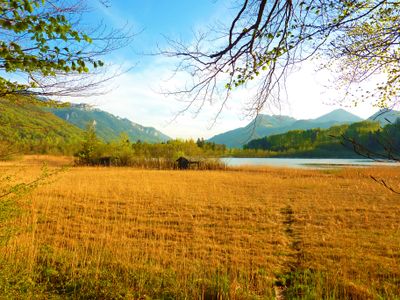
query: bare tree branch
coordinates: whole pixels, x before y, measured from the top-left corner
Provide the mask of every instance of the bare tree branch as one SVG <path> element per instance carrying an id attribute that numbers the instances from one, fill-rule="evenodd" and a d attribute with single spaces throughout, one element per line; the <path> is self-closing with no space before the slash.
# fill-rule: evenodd
<path id="1" fill-rule="evenodd" d="M 207 103 L 219 105 L 217 118 L 231 96 L 231 91 L 258 78 L 258 91 L 245 107 L 248 115 L 254 117 L 264 108 L 271 105 L 279 107 L 283 97 L 281 93 L 285 88 L 286 77 L 291 68 L 317 56 L 322 57 L 330 62 L 323 67 L 330 67 L 335 62 L 340 62 L 342 67 L 341 80 L 347 84 L 347 95 L 351 86 L 389 68 L 399 69 L 399 53 L 391 50 L 398 49 L 400 26 L 399 18 L 400 8 L 396 3 L 389 1 L 369 1 L 365 0 L 349 1 L 319 0 L 297 1 L 287 0 L 283 1 L 243 0 L 231 22 L 224 31 L 211 30 L 208 34 L 198 36 L 191 45 L 169 39 L 170 49 L 162 50 L 159 54 L 178 59 L 176 74 L 181 72 L 191 75 L 185 87 L 175 90 L 166 91 L 165 94 L 183 98 L 189 104 L 178 113 L 184 113 L 196 106 L 196 112 Z M 375 34 L 366 39 L 367 32 L 358 34 L 372 20 L 386 24 L 383 28 L 374 25 Z M 388 77 L 387 86 L 393 85 L 399 87 L 399 77 L 397 73 Z M 389 97 L 386 102 L 395 98 L 392 88 L 382 94 Z"/>

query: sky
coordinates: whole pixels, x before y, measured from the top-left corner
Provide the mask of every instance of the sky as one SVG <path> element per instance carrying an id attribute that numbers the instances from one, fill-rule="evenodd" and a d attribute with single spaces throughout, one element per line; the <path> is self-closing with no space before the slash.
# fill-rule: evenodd
<path id="1" fill-rule="evenodd" d="M 128 71 L 109 83 L 109 92 L 101 96 L 71 99 L 72 102 L 83 102 L 92 104 L 96 107 L 145 126 L 154 127 L 173 138 L 208 138 L 231 129 L 244 126 L 250 121 L 246 116 L 243 108 L 254 92 L 254 87 L 241 88 L 233 93 L 226 107 L 215 121 L 215 115 L 219 109 L 219 105 L 207 105 L 197 114 L 189 113 L 178 115 L 184 104 L 172 96 L 166 97 L 161 91 L 178 89 L 184 86 L 188 78 L 183 76 L 172 77 L 175 62 L 165 57 L 151 54 L 167 47 L 167 38 L 182 40 L 189 44 L 193 41 L 194 32 L 205 31 L 211 26 L 218 23 L 229 23 L 233 18 L 235 12 L 233 0 L 129 0 L 109 0 L 109 6 L 105 7 L 96 0 L 92 0 L 92 10 L 88 20 L 94 24 L 101 21 L 111 27 L 118 28 L 127 27 L 137 33 L 130 45 L 105 57 L 106 62 Z M 311 62 L 303 64 L 287 78 L 287 99 L 283 100 L 280 107 L 267 108 L 261 113 L 286 115 L 299 119 L 315 118 L 338 108 L 343 108 L 365 119 L 378 110 L 367 103 L 358 107 L 344 105 L 336 102 L 339 98 L 335 89 L 325 87 L 330 75 L 326 72 L 316 72 L 316 64 Z"/>

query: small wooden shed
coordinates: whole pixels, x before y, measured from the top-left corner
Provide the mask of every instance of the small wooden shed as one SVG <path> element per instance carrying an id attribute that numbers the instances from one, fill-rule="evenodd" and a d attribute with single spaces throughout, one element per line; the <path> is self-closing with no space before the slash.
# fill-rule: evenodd
<path id="1" fill-rule="evenodd" d="M 177 166 L 178 168 L 182 170 L 187 169 L 189 169 L 190 165 L 190 161 L 186 158 L 181 156 L 182 157 L 180 157 L 176 160 Z"/>

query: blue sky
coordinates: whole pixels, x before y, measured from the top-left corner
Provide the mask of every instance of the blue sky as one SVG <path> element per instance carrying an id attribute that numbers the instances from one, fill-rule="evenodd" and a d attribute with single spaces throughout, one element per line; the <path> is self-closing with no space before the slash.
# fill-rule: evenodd
<path id="1" fill-rule="evenodd" d="M 161 34 L 173 34 L 177 33 L 181 35 L 189 34 L 194 24 L 201 22 L 208 22 L 210 18 L 221 6 L 224 1 L 202 0 L 157 0 L 135 1 L 115 1 L 112 2 L 111 6 L 102 11 L 108 10 L 113 19 L 118 23 L 123 23 L 124 21 L 133 22 L 141 28 L 145 28 L 145 35 L 141 36 L 146 38 L 149 42 L 156 42 Z"/>
<path id="2" fill-rule="evenodd" d="M 157 45 L 163 46 L 166 40 L 165 37 L 182 39 L 188 42 L 192 39 L 195 28 L 203 28 L 219 20 L 221 16 L 227 11 L 230 6 L 230 1 L 222 0 L 159 0 L 147 0 L 143 1 L 131 0 L 127 1 L 115 0 L 110 0 L 110 7 L 105 7 L 100 2 L 95 2 L 95 9 L 92 14 L 94 23 L 100 17 L 111 26 L 118 28 L 126 25 L 138 33 L 131 45 L 118 53 L 123 53 L 127 59 L 136 59 L 140 62 L 149 59 L 145 56 L 140 56 L 140 54 L 147 54 L 157 50 Z"/>
<path id="3" fill-rule="evenodd" d="M 182 104 L 172 97 L 166 97 L 159 92 L 166 89 L 172 89 L 184 86 L 186 78 L 180 77 L 171 79 L 173 68 L 173 62 L 164 57 L 147 55 L 167 46 L 164 36 L 185 40 L 188 44 L 193 40 L 193 31 L 205 31 L 215 23 L 229 23 L 233 19 L 235 0 L 229 0 L 126 0 L 110 0 L 110 7 L 104 7 L 96 0 L 92 0 L 93 9 L 89 21 L 94 24 L 102 20 L 109 26 L 116 28 L 126 25 L 138 33 L 131 45 L 105 57 L 105 61 L 125 67 L 134 66 L 129 72 L 115 79 L 110 85 L 111 91 L 105 95 L 81 99 L 73 99 L 74 102 L 87 102 L 116 115 L 127 118 L 142 125 L 155 127 L 170 136 L 176 138 L 194 138 L 201 137 L 208 138 L 216 134 L 245 125 L 250 121 L 244 117 L 243 107 L 253 93 L 251 88 L 242 88 L 234 93 L 226 108 L 211 128 L 218 106 L 206 106 L 197 116 L 189 113 L 174 119 Z M 303 65 L 288 78 L 288 101 L 283 101 L 280 108 L 268 108 L 262 113 L 287 115 L 300 119 L 314 118 L 342 106 L 334 102 L 336 91 L 329 90 L 325 86 L 329 74 L 325 72 L 315 72 L 316 65 L 309 63 Z M 362 105 L 358 107 L 341 107 L 366 119 L 377 110 L 369 105 Z"/>

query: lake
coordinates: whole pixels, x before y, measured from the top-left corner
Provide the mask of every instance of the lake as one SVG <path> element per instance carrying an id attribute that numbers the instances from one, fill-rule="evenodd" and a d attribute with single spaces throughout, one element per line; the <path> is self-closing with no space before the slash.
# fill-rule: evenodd
<path id="1" fill-rule="evenodd" d="M 351 159 L 309 158 L 222 158 L 222 161 L 226 163 L 229 166 L 269 166 L 278 167 L 301 168 L 327 168 L 345 166 L 356 166 L 360 167 L 375 166 L 400 166 L 400 163 L 392 162 L 389 161 L 385 162 L 378 162 L 373 160 L 367 159 Z"/>

